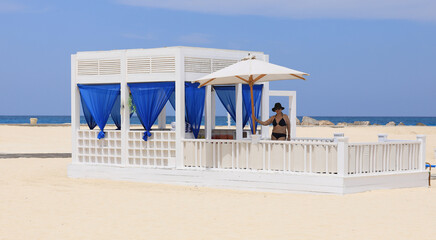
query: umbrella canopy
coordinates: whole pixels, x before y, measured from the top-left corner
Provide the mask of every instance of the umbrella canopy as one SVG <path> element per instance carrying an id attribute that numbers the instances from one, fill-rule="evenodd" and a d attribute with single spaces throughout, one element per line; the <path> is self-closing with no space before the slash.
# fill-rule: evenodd
<path id="1" fill-rule="evenodd" d="M 283 80 L 300 79 L 305 80 L 304 75 L 309 75 L 309 74 L 267 62 L 250 58 L 246 60 L 243 60 L 225 68 L 210 74 L 194 81 L 200 83 L 200 86 L 209 85 L 220 85 L 241 83 L 246 84 L 279 80 Z"/>
<path id="2" fill-rule="evenodd" d="M 253 85 L 256 83 L 273 81 L 278 80 L 285 80 L 300 79 L 305 80 L 304 75 L 309 75 L 309 74 L 288 68 L 263 61 L 257 60 L 253 57 L 249 56 L 248 58 L 243 59 L 239 62 L 194 81 L 200 83 L 200 87 L 207 85 L 217 85 L 236 84 L 240 83 L 245 84 L 249 84 L 251 92 L 252 117 L 253 125 L 255 127 L 254 120 Z M 256 130 L 253 127 L 253 133 L 254 135 Z"/>

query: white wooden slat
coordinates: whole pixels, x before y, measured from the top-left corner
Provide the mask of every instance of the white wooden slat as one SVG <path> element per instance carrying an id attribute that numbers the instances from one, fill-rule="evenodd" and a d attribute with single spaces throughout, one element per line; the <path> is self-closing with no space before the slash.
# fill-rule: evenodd
<path id="1" fill-rule="evenodd" d="M 235 163 L 234 165 L 235 155 L 234 142 L 229 143 L 231 144 L 231 149 L 232 153 L 231 158 L 231 168 L 234 169 Z"/>
<path id="2" fill-rule="evenodd" d="M 369 145 L 368 148 L 368 173 L 371 173 L 372 172 L 373 160 L 373 146 Z"/>
<path id="3" fill-rule="evenodd" d="M 326 174 L 329 174 L 329 156 L 328 158 L 329 154 L 329 146 L 325 146 L 325 163 L 326 171 L 325 169 Z"/>
<path id="4" fill-rule="evenodd" d="M 267 169 L 266 168 L 266 163 L 265 148 L 265 144 L 262 144 L 262 150 L 263 162 L 262 160 L 263 164 L 263 170 Z"/>
<path id="5" fill-rule="evenodd" d="M 238 60 L 222 59 L 211 59 L 212 63 L 212 72 L 214 72 L 222 69 L 238 62 Z"/>
<path id="6" fill-rule="evenodd" d="M 292 151 L 291 144 L 288 144 L 288 171 L 291 171 L 291 159 L 292 161 L 291 157 Z"/>
<path id="7" fill-rule="evenodd" d="M 268 144 L 268 170 L 271 170 L 271 145 L 273 144 Z"/>
<path id="8" fill-rule="evenodd" d="M 286 145 L 285 144 L 281 144 L 283 145 L 283 171 L 287 170 L 286 169 Z"/>
<path id="9" fill-rule="evenodd" d="M 387 168 L 388 171 L 391 171 L 393 166 L 392 165 L 392 161 L 393 163 L 392 159 L 395 155 L 393 154 L 395 154 L 394 149 L 394 145 L 390 144 L 389 146 L 388 144 L 388 153 L 387 151 L 388 155 Z"/>
<path id="10" fill-rule="evenodd" d="M 249 169 L 249 158 L 248 147 L 248 143 L 245 143 L 245 147 L 246 151 L 245 150 L 246 156 L 246 169 Z"/>
<path id="11" fill-rule="evenodd" d="M 216 155 L 215 142 L 211 142 L 212 146 L 212 168 L 215 168 L 216 166 Z"/>
<path id="12" fill-rule="evenodd" d="M 312 173 L 312 145 L 309 145 L 309 172 Z"/>
<path id="13" fill-rule="evenodd" d="M 303 161 L 304 161 L 303 164 L 304 162 L 303 166 L 304 164 L 304 172 L 307 172 L 307 145 L 304 145 Z"/>
<path id="14" fill-rule="evenodd" d="M 90 60 L 78 60 L 77 63 L 77 73 L 79 76 L 82 75 L 98 75 L 98 59 L 94 59 Z"/>
<path id="15" fill-rule="evenodd" d="M 185 67 L 185 72 L 204 73 L 211 73 L 212 71 L 211 59 L 209 58 L 188 57 L 187 58 L 186 56 L 184 61 Z"/>
<path id="16" fill-rule="evenodd" d="M 236 169 L 239 169 L 239 144 L 237 141 L 236 146 Z"/>
<path id="17" fill-rule="evenodd" d="M 199 166 L 197 166 L 201 168 L 202 166 L 202 154 L 203 156 L 202 151 L 202 147 L 203 143 L 201 142 L 199 142 L 199 155 L 200 153 L 199 160 Z"/>
<path id="18" fill-rule="evenodd" d="M 361 146 L 360 149 L 359 154 L 360 152 L 359 160 L 360 158 L 359 163 L 359 173 L 363 173 L 364 159 L 364 154 L 365 146 Z"/>
<path id="19" fill-rule="evenodd" d="M 198 153 L 198 149 L 197 144 L 199 142 L 195 142 L 194 145 L 194 153 L 195 151 L 194 156 L 195 156 L 194 159 L 194 167 L 198 167 L 198 161 L 197 157 Z"/>

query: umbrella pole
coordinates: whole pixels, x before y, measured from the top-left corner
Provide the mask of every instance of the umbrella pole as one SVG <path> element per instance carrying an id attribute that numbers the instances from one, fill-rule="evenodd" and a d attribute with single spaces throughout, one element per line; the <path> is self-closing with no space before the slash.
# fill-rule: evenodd
<path id="1" fill-rule="evenodd" d="M 253 135 L 256 134 L 255 121 L 254 117 L 255 117 L 254 107 L 254 103 L 253 88 L 253 83 L 250 83 L 249 86 L 250 86 L 251 100 L 252 117 L 252 122 L 253 130 L 252 128 Z"/>

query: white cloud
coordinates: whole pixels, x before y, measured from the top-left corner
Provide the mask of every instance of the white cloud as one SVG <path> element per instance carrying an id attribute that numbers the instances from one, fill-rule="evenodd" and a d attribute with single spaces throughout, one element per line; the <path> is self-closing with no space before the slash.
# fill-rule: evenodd
<path id="1" fill-rule="evenodd" d="M 212 42 L 212 40 L 210 36 L 206 34 L 200 33 L 190 33 L 192 34 L 183 35 L 178 38 L 179 41 L 184 43 L 195 44 L 207 44 Z"/>
<path id="2" fill-rule="evenodd" d="M 305 19 L 314 18 L 381 19 L 432 20 L 436 20 L 436 0 L 218 0 L 220 1 L 201 0 L 117 0 L 119 3 L 127 5 L 167 9 L 230 15 L 254 15 Z"/>

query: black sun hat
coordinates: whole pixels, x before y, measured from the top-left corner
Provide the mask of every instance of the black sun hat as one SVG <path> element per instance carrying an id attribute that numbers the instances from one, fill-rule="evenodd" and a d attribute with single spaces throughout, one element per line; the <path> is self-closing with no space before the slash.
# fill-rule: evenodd
<path id="1" fill-rule="evenodd" d="M 278 109 L 284 110 L 283 109 L 285 108 L 283 107 L 282 106 L 278 101 L 277 104 L 276 102 L 273 109 L 272 107 L 272 111 L 274 112 Z"/>

